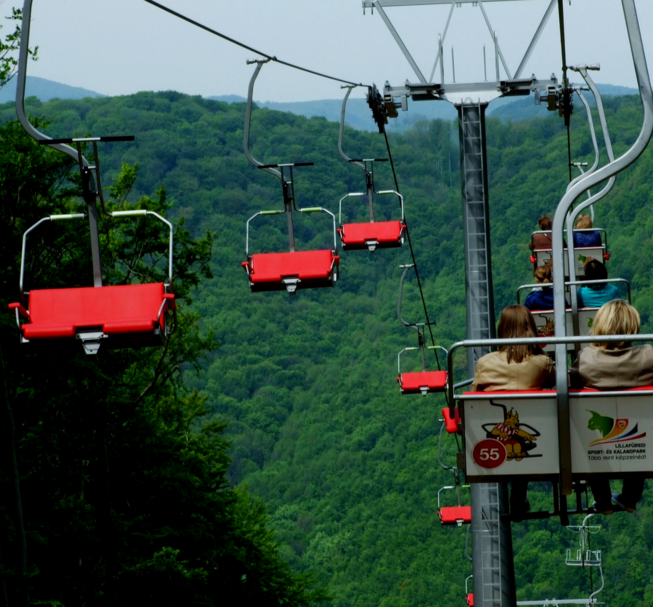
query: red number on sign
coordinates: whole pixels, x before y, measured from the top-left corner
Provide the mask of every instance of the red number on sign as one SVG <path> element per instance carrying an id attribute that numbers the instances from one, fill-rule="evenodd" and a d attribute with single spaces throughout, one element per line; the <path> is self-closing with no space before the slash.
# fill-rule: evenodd
<path id="1" fill-rule="evenodd" d="M 473 450 L 472 456 L 474 461 L 479 467 L 487 469 L 493 469 L 499 467 L 506 459 L 506 450 L 504 445 L 498 441 L 493 439 L 485 439 L 476 444 Z"/>

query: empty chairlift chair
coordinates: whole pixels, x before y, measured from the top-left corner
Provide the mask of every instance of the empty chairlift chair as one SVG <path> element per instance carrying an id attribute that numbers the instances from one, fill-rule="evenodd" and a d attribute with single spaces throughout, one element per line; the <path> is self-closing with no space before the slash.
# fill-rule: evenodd
<path id="1" fill-rule="evenodd" d="M 42 133 L 30 123 L 24 107 L 24 99 L 28 53 L 21 52 L 18 66 L 16 108 L 18 118 L 26 132 L 36 140 L 74 158 L 79 166 L 84 200 L 88 206 L 88 214 L 54 215 L 41 219 L 23 234 L 19 288 L 21 301 L 8 305 L 15 312 L 23 343 L 59 343 L 80 340 L 87 354 L 96 354 L 102 342 L 114 347 L 130 347 L 163 343 L 172 330 L 165 314 L 170 310 L 175 311 L 175 297 L 172 292 L 173 242 L 172 225 L 160 216 L 145 210 L 137 210 L 108 213 L 103 198 L 97 142 L 133 141 L 133 136 L 52 139 Z M 170 235 L 168 262 L 168 283 L 103 286 L 98 229 L 98 197 L 105 213 L 113 217 L 136 215 L 153 215 L 167 225 Z M 83 218 L 88 217 L 93 271 L 93 287 L 25 290 L 24 285 L 27 236 L 36 228 L 46 222 Z M 31 3 L 25 3 L 22 26 L 23 51 L 29 47 Z M 92 145 L 95 162 L 92 166 L 82 154 L 81 145 L 86 142 Z M 76 149 L 68 144 L 76 144 Z"/>
<path id="2" fill-rule="evenodd" d="M 359 193 L 349 193 L 342 198 L 339 203 L 339 232 L 343 250 L 362 250 L 367 249 L 372 252 L 379 248 L 394 248 L 402 246 L 406 229 L 403 197 L 397 192 L 393 190 L 375 191 L 374 174 L 374 162 L 386 162 L 388 159 L 351 159 L 344 153 L 342 145 L 344 127 L 346 104 L 353 87 L 349 85 L 342 105 L 339 138 L 339 150 L 342 157 L 348 162 L 364 171 L 366 180 L 366 191 Z M 399 202 L 401 213 L 401 219 L 388 221 L 376 221 L 375 217 L 374 200 L 374 195 L 396 195 Z M 367 198 L 369 213 L 369 221 L 364 222 L 342 223 L 342 202 L 349 198 Z"/>
<path id="3" fill-rule="evenodd" d="M 415 266 L 411 264 L 399 266 L 405 268 L 400 281 L 400 293 L 398 303 L 398 318 L 404 325 L 416 331 L 418 338 L 418 347 L 407 347 L 401 350 L 398 355 L 398 375 L 397 379 L 402 394 L 421 394 L 425 396 L 429 393 L 446 391 L 447 383 L 447 371 L 440 370 L 434 371 L 426 371 L 426 365 L 425 354 L 427 350 L 442 350 L 446 358 L 447 350 L 440 346 L 426 346 L 424 331 L 426 323 L 409 323 L 402 318 L 401 307 L 403 295 L 403 286 L 407 270 Z M 401 360 L 403 352 L 416 350 L 420 351 L 422 370 L 417 372 L 401 372 Z M 439 359 L 436 352 L 436 358 L 439 367 Z"/>
<path id="4" fill-rule="evenodd" d="M 168 311 L 176 311 L 174 294 L 170 292 L 172 281 L 172 225 L 157 214 L 143 210 L 114 212 L 112 216 L 139 215 L 153 215 L 166 224 L 170 229 L 169 270 L 168 283 L 134 284 L 125 285 L 25 290 L 25 276 L 27 236 L 36 228 L 46 222 L 87 217 L 83 214 L 51 216 L 42 219 L 26 231 L 23 237 L 20 280 L 20 301 L 9 304 L 9 308 L 15 311 L 22 343 L 53 342 L 80 340 L 87 354 L 96 354 L 101 344 L 105 343 L 110 347 L 131 347 L 160 345 L 164 343 L 171 331 L 171 324 L 166 317 Z"/>
<path id="5" fill-rule="evenodd" d="M 460 488 L 452 486 L 444 486 L 438 492 L 438 515 L 441 521 L 442 525 L 454 525 L 461 526 L 464 524 L 470 524 L 472 519 L 471 506 L 463 506 L 460 502 Z M 458 504 L 454 506 L 441 506 L 441 492 L 445 490 L 454 490 L 456 488 L 458 497 Z"/>
<path id="6" fill-rule="evenodd" d="M 19 287 L 20 301 L 8 305 L 15 312 L 23 343 L 59 343 L 80 340 L 87 354 L 96 354 L 103 343 L 111 347 L 133 347 L 163 344 L 172 330 L 165 314 L 169 311 L 176 312 L 175 297 L 172 292 L 173 242 L 173 229 L 171 224 L 158 214 L 143 210 L 121 211 L 110 213 L 106 209 L 102 190 L 97 142 L 133 141 L 133 136 L 51 139 L 30 125 L 20 98 L 16 108 L 19 119 L 26 131 L 40 143 L 54 148 L 76 159 L 79 166 L 84 200 L 88 206 L 88 214 L 51 215 L 40 220 L 23 234 Z M 98 229 L 98 197 L 105 213 L 113 218 L 138 215 L 152 215 L 164 223 L 169 231 L 168 283 L 138 284 L 103 286 Z M 94 287 L 25 290 L 25 276 L 27 237 L 36 228 L 47 222 L 84 218 L 89 220 Z M 81 147 L 83 143 L 92 143 L 95 164 L 91 165 L 82 154 Z M 18 80 L 19 91 L 24 91 L 25 65 L 21 58 Z M 76 150 L 68 144 L 76 144 Z"/>
<path id="7" fill-rule="evenodd" d="M 241 264 L 246 270 L 252 292 L 284 290 L 293 295 L 297 289 L 331 287 L 337 279 L 339 260 L 336 250 L 336 234 L 335 215 L 323 207 L 313 207 L 300 209 L 296 207 L 293 174 L 293 168 L 297 166 L 309 166 L 314 163 L 295 163 L 263 165 L 252 156 L 249 149 L 249 137 L 254 83 L 262 66 L 266 61 L 257 61 L 257 66 L 250 83 L 247 107 L 244 142 L 244 150 L 248 159 L 254 166 L 267 172 L 278 178 L 282 184 L 284 208 L 279 210 L 260 211 L 248 219 L 246 231 L 246 252 L 247 260 Z M 333 232 L 333 249 L 295 251 L 293 211 L 301 213 L 323 212 L 331 216 Z M 289 238 L 289 251 L 250 254 L 249 238 L 250 224 L 255 217 L 282 214 L 287 215 Z"/>

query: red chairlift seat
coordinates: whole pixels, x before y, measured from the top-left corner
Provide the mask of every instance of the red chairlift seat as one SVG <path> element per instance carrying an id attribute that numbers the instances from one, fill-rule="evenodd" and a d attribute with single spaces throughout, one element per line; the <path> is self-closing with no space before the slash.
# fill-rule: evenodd
<path id="1" fill-rule="evenodd" d="M 397 220 L 395 221 L 373 222 L 344 224 L 338 229 L 344 250 L 355 250 L 368 249 L 373 252 L 376 248 L 394 248 L 402 246 L 406 226 L 403 221 Z"/>
<path id="2" fill-rule="evenodd" d="M 471 506 L 453 506 L 451 507 L 441 507 L 438 513 L 441 520 L 442 525 L 456 525 L 460 526 L 463 524 L 471 524 L 472 516 Z"/>
<path id="3" fill-rule="evenodd" d="M 107 345 L 124 345 L 126 341 L 133 345 L 150 345 L 162 342 L 166 334 L 165 311 L 175 309 L 175 297 L 173 293 L 166 293 L 164 283 L 59 289 L 32 290 L 29 294 L 28 310 L 19 303 L 10 303 L 8 308 L 17 310 L 26 321 L 20 326 L 24 341 L 81 339 L 86 348 L 91 342 L 99 348 L 100 340 L 107 340 Z"/>
<path id="4" fill-rule="evenodd" d="M 413 372 L 401 373 L 397 380 L 399 382 L 402 394 L 420 394 L 425 395 L 431 392 L 442 392 L 446 391 L 447 385 L 447 371 L 425 371 L 423 372 Z"/>
<path id="5" fill-rule="evenodd" d="M 315 251 L 301 251 L 274 253 L 263 253 L 250 255 L 247 261 L 241 264 L 248 273 L 251 288 L 253 292 L 263 291 L 286 290 L 292 294 L 296 289 L 307 288 L 332 287 L 337 275 L 335 268 L 339 265 L 339 256 L 332 250 L 317 250 Z"/>
<path id="6" fill-rule="evenodd" d="M 468 606 L 470 607 L 474 607 L 474 594 L 472 593 L 468 593 L 465 599 Z"/>
<path id="7" fill-rule="evenodd" d="M 460 433 L 461 418 L 460 416 L 458 407 L 454 407 L 454 415 L 452 418 L 448 407 L 442 408 L 442 414 L 445 422 L 445 426 L 446 430 L 449 434 L 453 434 Z"/>

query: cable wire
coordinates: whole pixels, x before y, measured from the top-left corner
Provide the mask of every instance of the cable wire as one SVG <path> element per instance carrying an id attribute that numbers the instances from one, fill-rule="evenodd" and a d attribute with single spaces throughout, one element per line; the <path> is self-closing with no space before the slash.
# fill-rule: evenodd
<path id="1" fill-rule="evenodd" d="M 223 39 L 240 47 L 262 56 L 270 60 L 294 69 L 315 75 L 324 78 L 347 84 L 359 86 L 368 86 L 362 84 L 332 76 L 290 63 L 256 49 L 217 31 L 211 28 L 153 0 L 143 0 L 146 2 L 172 15 Z"/>
<path id="2" fill-rule="evenodd" d="M 559 26 L 560 32 L 563 79 L 563 112 L 567 133 L 568 169 L 570 183 L 573 179 L 572 172 L 571 148 L 570 133 L 570 114 L 566 113 L 570 111 L 568 105 L 571 101 L 569 90 L 568 69 L 566 57 L 566 48 L 565 25 L 564 17 L 563 0 L 558 0 Z"/>
<path id="3" fill-rule="evenodd" d="M 416 260 L 408 226 L 408 222 L 404 211 L 404 220 L 406 227 L 406 232 L 410 251 L 416 275 L 421 298 L 430 335 L 432 345 L 435 346 L 435 342 L 427 307 Z M 386 146 L 395 184 L 396 191 L 400 193 L 399 185 L 391 151 L 387 134 L 384 128 L 383 134 L 384 134 Z M 432 351 L 434 352 L 438 368 L 438 370 L 441 370 L 441 366 L 436 348 Z"/>

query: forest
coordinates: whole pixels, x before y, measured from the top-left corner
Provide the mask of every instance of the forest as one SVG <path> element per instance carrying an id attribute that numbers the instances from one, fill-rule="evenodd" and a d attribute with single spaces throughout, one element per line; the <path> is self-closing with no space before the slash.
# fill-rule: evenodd
<path id="1" fill-rule="evenodd" d="M 217 604 L 221 596 L 240 592 L 263 604 L 304 604 L 329 598 L 336 607 L 461 606 L 471 563 L 464 557 L 465 529 L 441 527 L 437 514 L 437 491 L 452 479 L 437 463 L 442 396 L 401 396 L 396 382 L 398 350 L 416 345 L 415 336 L 396 319 L 400 264 L 411 262 L 408 249 L 341 252 L 340 277 L 334 288 L 287 293 L 251 293 L 241 262 L 245 261 L 245 223 L 257 211 L 282 207 L 279 181 L 248 164 L 242 150 L 245 107 L 171 92 L 146 92 L 123 97 L 42 102 L 30 97 L 26 108 L 50 137 L 135 135 L 135 142 L 101 144 L 102 176 L 115 208 L 158 208 L 175 222 L 178 245 L 176 274 L 183 321 L 168 351 L 102 352 L 96 363 L 79 352 L 20 349 L 13 316 L 3 315 L 0 337 L 15 424 L 28 553 L 24 577 L 13 557 L 18 540 L 10 499 L 2 497 L 0 548 L 7 588 L 28 584 L 34 605 L 113 604 L 138 579 L 139 604 Z M 465 337 L 462 219 L 457 122 L 420 121 L 404 133 L 390 133 L 390 144 L 437 345 L 446 346 Z M 557 115 L 514 122 L 488 118 L 488 161 L 492 231 L 492 258 L 497 312 L 515 300 L 518 286 L 531 282 L 528 242 L 541 214 L 553 213 L 568 181 L 566 128 Z M 75 174 L 62 157 L 28 142 L 14 121 L 13 104 L 0 105 L 0 184 L 3 264 L 1 306 L 17 299 L 21 231 L 44 214 L 81 208 Z M 335 213 L 344 194 L 364 190 L 364 173 L 343 161 L 337 150 L 338 123 L 258 107 L 252 118 L 252 153 L 262 162 L 315 162 L 295 170 L 298 206 L 323 206 Z M 653 329 L 653 270 L 649 262 L 653 224 L 652 152 L 619 177 L 611 195 L 596 208 L 596 225 L 609 230 L 610 276 L 628 278 L 646 331 Z M 602 549 L 606 582 L 600 598 L 611 606 L 653 605 L 653 499 L 649 488 L 635 514 L 595 518 L 603 530 L 592 539 L 594 549 Z M 565 566 L 565 549 L 577 547 L 578 536 L 553 519 L 512 524 L 518 600 L 586 597 L 599 583 L 588 571 Z M 31 268 L 31 286 L 91 284 L 84 230 L 48 231 Z M 142 265 L 158 257 L 162 236 L 140 224 L 122 228 L 103 222 L 104 255 L 114 283 L 122 281 L 137 242 L 148 242 Z M 607 97 L 605 101 L 616 154 L 623 152 L 640 132 L 641 108 L 637 97 Z M 254 252 L 285 250 L 288 244 L 284 219 L 259 216 L 249 237 Z M 315 215 L 296 219 L 298 249 L 328 247 L 332 236 L 330 220 Z M 344 146 L 350 157 L 388 157 L 382 135 L 347 128 Z M 579 110 L 572 119 L 572 160 L 591 160 L 592 148 L 586 119 Z M 414 278 L 405 286 L 404 318 L 425 319 Z M 551 507 L 550 487 L 537 483 L 529 493 L 536 508 Z M 394 189 L 389 163 L 379 163 L 375 177 L 378 189 Z M 398 218 L 396 198 L 378 197 L 378 217 Z M 348 221 L 367 218 L 366 206 L 351 201 L 342 207 Z M 456 445 L 445 439 L 445 460 L 452 464 Z M 419 360 L 406 355 L 406 370 L 418 368 Z M 463 377 L 462 355 L 454 372 Z"/>

